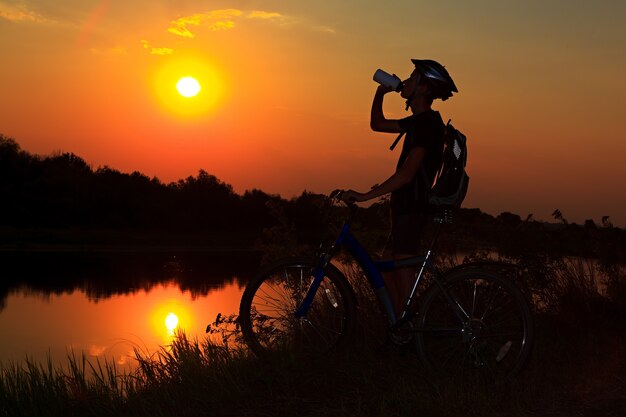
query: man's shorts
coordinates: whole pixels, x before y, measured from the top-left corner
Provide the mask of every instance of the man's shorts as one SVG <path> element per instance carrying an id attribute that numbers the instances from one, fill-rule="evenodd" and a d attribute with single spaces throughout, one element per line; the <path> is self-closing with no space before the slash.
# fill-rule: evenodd
<path id="1" fill-rule="evenodd" d="M 420 254 L 423 250 L 421 243 L 428 225 L 432 222 L 430 215 L 423 213 L 415 213 L 395 215 L 392 210 L 391 219 L 391 229 L 389 237 L 385 246 L 385 251 L 391 251 L 392 254 L 402 254 L 415 255 Z"/>

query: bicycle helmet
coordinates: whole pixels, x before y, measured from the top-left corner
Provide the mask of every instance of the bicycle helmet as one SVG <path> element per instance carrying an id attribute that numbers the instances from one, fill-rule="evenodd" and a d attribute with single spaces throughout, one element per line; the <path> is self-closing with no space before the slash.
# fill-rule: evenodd
<path id="1" fill-rule="evenodd" d="M 432 93 L 433 99 L 439 98 L 444 101 L 451 97 L 453 92 L 458 93 L 457 87 L 447 71 L 444 66 L 433 60 L 427 60 L 411 59 L 418 71 L 423 77 L 427 78 L 432 88 Z"/>

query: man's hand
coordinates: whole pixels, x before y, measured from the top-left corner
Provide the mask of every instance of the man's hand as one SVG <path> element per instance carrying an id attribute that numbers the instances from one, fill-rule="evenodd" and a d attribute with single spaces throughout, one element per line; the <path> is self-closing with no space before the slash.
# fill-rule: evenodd
<path id="1" fill-rule="evenodd" d="M 346 203 L 349 204 L 357 202 L 366 201 L 365 194 L 357 192 L 353 190 L 346 190 L 340 195 L 340 199 Z"/>
<path id="2" fill-rule="evenodd" d="M 391 87 L 387 86 L 380 84 L 382 85 L 379 85 L 376 91 L 376 94 L 381 94 L 383 95 L 393 91 Z"/>

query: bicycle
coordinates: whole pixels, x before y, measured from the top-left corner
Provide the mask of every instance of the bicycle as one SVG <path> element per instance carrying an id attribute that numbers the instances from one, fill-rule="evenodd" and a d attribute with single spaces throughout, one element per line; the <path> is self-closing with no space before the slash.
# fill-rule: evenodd
<path id="1" fill-rule="evenodd" d="M 424 255 L 398 260 L 373 260 L 351 232 L 350 227 L 357 208 L 356 204 L 349 204 L 350 213 L 333 244 L 314 259 L 293 258 L 271 266 L 249 282 L 241 299 L 239 319 L 244 340 L 254 353 L 261 355 L 274 351 L 286 351 L 298 354 L 318 354 L 338 349 L 346 345 L 356 326 L 356 296 L 348 280 L 331 261 L 342 247 L 346 248 L 354 260 L 362 269 L 377 297 L 388 322 L 389 340 L 400 345 L 413 341 L 420 360 L 427 370 L 438 374 L 453 375 L 470 372 L 484 374 L 493 379 L 507 378 L 519 372 L 527 360 L 531 348 L 533 331 L 531 312 L 525 296 L 511 280 L 478 264 L 462 265 L 441 273 L 433 263 L 433 252 L 443 225 L 451 222 L 452 209 L 443 209 L 435 219 L 437 226 L 432 242 Z M 381 272 L 408 266 L 418 266 L 418 271 L 401 313 L 397 317 Z M 415 308 L 416 292 L 427 272 L 433 282 L 420 298 L 419 308 Z M 335 190 L 328 199 L 336 199 L 340 190 Z"/>

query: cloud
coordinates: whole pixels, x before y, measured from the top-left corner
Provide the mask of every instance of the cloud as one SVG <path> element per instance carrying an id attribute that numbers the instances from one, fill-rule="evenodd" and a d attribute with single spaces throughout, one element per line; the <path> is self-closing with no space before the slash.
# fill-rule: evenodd
<path id="1" fill-rule="evenodd" d="M 234 29 L 236 19 L 257 20 L 271 22 L 280 26 L 289 26 L 295 24 L 304 24 L 294 18 L 277 12 L 261 11 L 263 10 L 244 11 L 237 9 L 220 9 L 181 17 L 171 22 L 168 32 L 183 37 L 192 39 L 196 36 L 191 30 L 192 26 L 205 27 L 214 31 Z M 309 26 L 310 29 L 324 33 L 335 34 L 336 32 L 333 28 L 326 26 Z"/>
<path id="2" fill-rule="evenodd" d="M 0 1 L 0 18 L 2 18 L 11 21 L 26 21 L 38 23 L 45 23 L 50 21 L 39 14 L 27 8 L 27 6 L 19 4 L 20 5 L 7 4 L 6 2 Z"/>
<path id="3" fill-rule="evenodd" d="M 220 30 L 225 30 L 232 29 L 235 25 L 233 21 L 220 21 L 210 25 L 209 26 L 210 29 L 215 31 Z"/>
<path id="4" fill-rule="evenodd" d="M 336 34 L 335 29 L 331 27 L 322 25 L 311 25 L 305 22 L 290 16 L 275 12 L 257 11 L 250 11 L 245 17 L 249 19 L 257 19 L 269 21 L 273 21 L 283 27 L 287 26 L 298 25 L 320 32 L 330 34 Z"/>
<path id="5" fill-rule="evenodd" d="M 286 17 L 285 16 L 279 13 L 275 12 L 255 11 L 251 11 L 246 17 L 252 19 L 263 19 L 267 20 L 274 19 L 283 19 Z"/>
<path id="6" fill-rule="evenodd" d="M 189 30 L 188 26 L 198 26 L 205 25 L 210 29 L 215 31 L 220 30 L 227 30 L 232 29 L 235 25 L 233 18 L 241 16 L 243 12 L 237 9 L 221 9 L 182 17 L 173 21 L 168 29 L 169 32 L 182 37 L 193 38 L 196 36 Z"/>
<path id="7" fill-rule="evenodd" d="M 187 30 L 187 25 L 192 25 L 199 26 L 202 20 L 202 15 L 197 14 L 191 16 L 183 17 L 171 22 L 171 25 L 168 29 L 169 32 L 179 36 L 190 38 L 194 38 L 195 36 L 188 28 Z"/>
<path id="8" fill-rule="evenodd" d="M 171 48 L 162 47 L 160 48 L 152 48 L 150 53 L 153 55 L 169 55 L 173 54 L 174 50 Z"/>
<path id="9" fill-rule="evenodd" d="M 141 40 L 142 46 L 143 44 L 144 49 L 148 49 L 150 50 L 150 54 L 155 55 L 170 55 L 174 53 L 174 51 L 172 48 L 162 47 L 152 47 L 147 40 Z"/>

